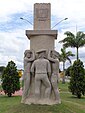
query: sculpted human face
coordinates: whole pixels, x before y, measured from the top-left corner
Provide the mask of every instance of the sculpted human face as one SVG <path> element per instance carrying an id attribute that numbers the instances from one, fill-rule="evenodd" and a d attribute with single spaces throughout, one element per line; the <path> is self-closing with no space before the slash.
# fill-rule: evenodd
<path id="1" fill-rule="evenodd" d="M 56 59 L 56 55 L 55 52 L 52 51 L 52 58 Z"/>
<path id="2" fill-rule="evenodd" d="M 26 56 L 28 57 L 26 58 L 30 58 L 31 57 L 31 53 L 29 51 Z"/>

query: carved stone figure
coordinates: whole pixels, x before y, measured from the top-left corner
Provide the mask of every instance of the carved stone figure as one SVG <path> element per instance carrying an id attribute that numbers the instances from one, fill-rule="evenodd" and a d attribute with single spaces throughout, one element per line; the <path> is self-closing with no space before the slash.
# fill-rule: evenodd
<path id="1" fill-rule="evenodd" d="M 41 92 L 40 91 L 42 82 L 45 86 L 45 92 L 44 97 L 45 99 L 49 99 L 50 98 L 51 88 L 51 84 L 48 78 L 49 77 L 51 73 L 51 69 L 49 60 L 45 59 L 45 55 L 44 51 L 40 51 L 36 52 L 38 53 L 38 59 L 36 59 L 33 63 L 31 67 L 31 71 L 34 76 L 35 73 L 35 99 L 38 104 L 39 102 L 40 97 L 41 99 Z"/>
<path id="2" fill-rule="evenodd" d="M 57 30 L 51 30 L 51 4 L 49 3 L 37 3 L 35 4 L 34 5 L 34 21 L 33 26 L 34 30 L 26 30 L 26 35 L 30 41 L 30 49 L 25 51 L 24 55 L 24 72 L 23 76 L 24 84 L 22 98 L 22 103 L 27 104 L 44 104 L 51 105 L 60 103 L 60 98 L 57 84 L 59 71 L 59 62 L 57 58 L 58 55 L 56 51 L 52 50 L 54 49 L 54 40 L 57 39 L 57 34 L 58 34 Z M 30 50 L 34 50 L 35 52 L 35 54 L 31 51 Z M 52 51 L 47 52 L 48 49 Z M 41 50 L 42 49 L 44 50 Z"/>
<path id="3" fill-rule="evenodd" d="M 32 63 L 35 58 L 35 56 L 34 52 L 30 50 L 26 50 L 24 53 L 24 69 L 23 78 L 24 84 L 22 97 L 22 101 L 20 102 L 25 103 L 26 99 L 28 95 L 28 94 L 30 87 L 31 81 L 30 77 L 31 78 L 30 74 L 30 70 Z"/>
<path id="4" fill-rule="evenodd" d="M 50 60 L 52 66 L 52 70 L 51 81 L 53 91 L 55 95 L 55 102 L 57 103 L 61 103 L 59 92 L 57 82 L 58 84 L 59 74 L 59 61 L 57 57 L 58 57 L 58 53 L 54 50 L 50 51 L 49 51 L 48 55 L 48 59 Z"/>

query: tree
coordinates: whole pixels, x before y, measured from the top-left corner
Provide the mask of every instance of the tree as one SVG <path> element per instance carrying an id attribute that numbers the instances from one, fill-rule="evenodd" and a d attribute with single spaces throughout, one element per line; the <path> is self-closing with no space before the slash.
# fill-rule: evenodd
<path id="1" fill-rule="evenodd" d="M 66 36 L 67 37 L 62 40 L 58 42 L 63 43 L 63 46 L 67 48 L 68 47 L 72 47 L 76 48 L 77 52 L 77 61 L 79 57 L 79 53 L 78 50 L 79 48 L 84 46 L 85 44 L 85 34 L 83 32 L 79 31 L 76 33 L 76 36 L 72 33 L 69 31 L 68 31 L 64 33 Z"/>
<path id="2" fill-rule="evenodd" d="M 0 72 L 2 73 L 5 67 L 4 66 L 0 66 Z"/>
<path id="3" fill-rule="evenodd" d="M 71 75 L 70 71 L 72 67 L 72 65 L 68 67 L 65 72 L 65 76 L 68 76 L 66 77 L 71 76 L 70 73 Z"/>
<path id="4" fill-rule="evenodd" d="M 62 83 L 65 83 L 65 63 L 67 59 L 71 64 L 71 61 L 69 57 L 72 56 L 74 56 L 74 53 L 73 55 L 71 51 L 66 52 L 66 48 L 64 47 L 65 48 L 61 48 L 61 52 L 59 60 L 62 62 L 63 62 L 63 71 L 64 73 Z"/>
<path id="5" fill-rule="evenodd" d="M 71 78 L 70 81 L 69 86 L 69 90 L 73 93 L 71 94 L 78 96 L 76 97 L 81 98 L 81 96 L 85 94 L 85 72 L 83 62 L 78 59 L 78 60 L 75 61 L 70 71 Z"/>
<path id="6" fill-rule="evenodd" d="M 10 98 L 14 92 L 15 93 L 16 90 L 17 92 L 20 88 L 20 84 L 19 77 L 16 65 L 15 64 L 13 61 L 9 61 L 11 62 L 8 62 L 8 64 L 4 70 L 2 74 L 2 87 L 6 95 L 7 94 Z"/>

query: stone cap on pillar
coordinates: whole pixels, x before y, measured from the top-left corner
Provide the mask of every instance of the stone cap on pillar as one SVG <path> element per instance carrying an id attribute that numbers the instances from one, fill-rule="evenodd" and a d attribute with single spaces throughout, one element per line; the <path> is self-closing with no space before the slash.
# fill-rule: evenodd
<path id="1" fill-rule="evenodd" d="M 57 39 L 58 31 L 56 30 L 26 30 L 26 35 L 28 38 L 29 39 L 34 36 L 45 35 L 49 35 L 55 37 L 55 39 Z"/>

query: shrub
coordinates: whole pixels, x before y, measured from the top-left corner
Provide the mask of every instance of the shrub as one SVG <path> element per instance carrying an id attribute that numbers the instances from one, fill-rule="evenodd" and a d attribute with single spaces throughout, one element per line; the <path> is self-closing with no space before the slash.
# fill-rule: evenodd
<path id="1" fill-rule="evenodd" d="M 70 71 L 71 78 L 70 81 L 69 86 L 69 90 L 73 93 L 71 94 L 78 96 L 76 97 L 81 98 L 81 96 L 85 94 L 85 72 L 83 62 L 79 60 L 76 60 L 73 65 Z"/>
<path id="2" fill-rule="evenodd" d="M 13 93 L 16 93 L 14 92 L 20 89 L 20 84 L 19 77 L 16 65 L 15 64 L 13 61 L 9 61 L 11 62 L 8 62 L 8 64 L 4 70 L 2 76 L 2 87 L 5 93 L 6 94 L 10 97 L 11 97 Z"/>
<path id="3" fill-rule="evenodd" d="M 71 75 L 70 71 L 72 67 L 73 66 L 71 66 L 67 68 L 65 72 L 65 76 L 71 76 L 70 73 Z"/>

